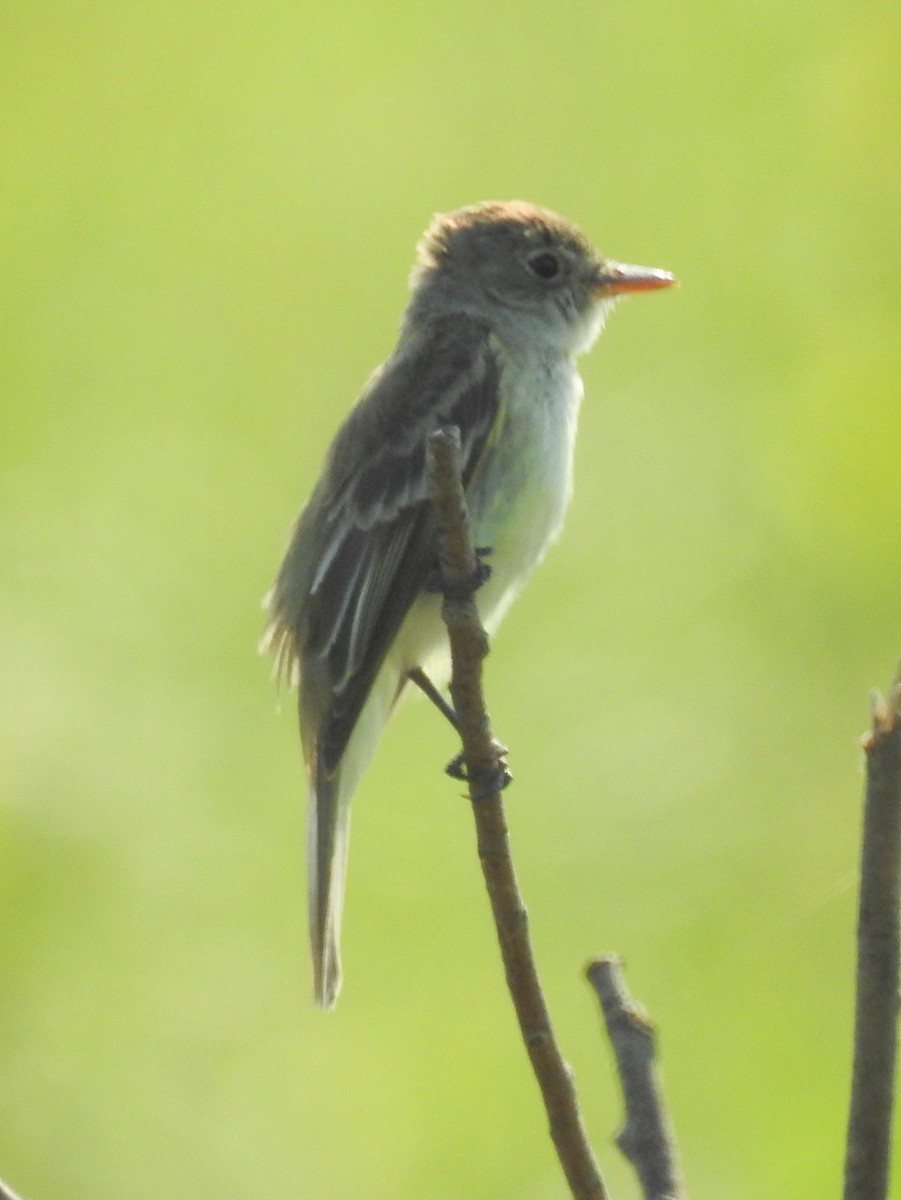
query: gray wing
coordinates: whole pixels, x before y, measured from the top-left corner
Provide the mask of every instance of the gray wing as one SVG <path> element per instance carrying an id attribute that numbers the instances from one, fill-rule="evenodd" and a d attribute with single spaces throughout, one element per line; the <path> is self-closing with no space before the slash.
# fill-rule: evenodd
<path id="1" fill-rule="evenodd" d="M 310 739 L 316 740 L 316 770 L 335 771 L 388 648 L 437 559 L 425 464 L 426 438 L 439 425 L 457 425 L 461 432 L 465 484 L 471 478 L 498 416 L 498 365 L 484 326 L 465 316 L 452 316 L 433 323 L 376 374 L 335 439 L 314 494 L 298 521 L 269 601 L 270 622 L 267 637 L 282 671 L 300 669 L 302 712 L 314 714 L 316 729 L 302 730 L 309 761 Z"/>

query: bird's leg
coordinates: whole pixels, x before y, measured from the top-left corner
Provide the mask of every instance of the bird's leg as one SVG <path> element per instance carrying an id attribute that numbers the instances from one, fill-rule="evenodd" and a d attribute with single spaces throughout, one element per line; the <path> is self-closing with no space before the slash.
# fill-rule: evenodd
<path id="1" fill-rule="evenodd" d="M 455 710 L 445 699 L 426 673 L 420 667 L 410 669 L 407 673 L 408 680 L 420 689 L 459 734 L 459 724 Z M 481 795 L 489 795 L 506 787 L 512 781 L 512 776 L 508 770 L 504 758 L 508 749 L 497 741 L 496 747 L 500 761 L 496 778 L 489 781 Z M 445 767 L 445 772 L 452 778 L 464 781 L 468 780 L 465 764 L 465 756 L 462 751 Z"/>
<path id="2" fill-rule="evenodd" d="M 456 713 L 453 708 L 445 699 L 439 690 L 421 668 L 415 667 L 407 671 L 407 677 L 411 683 L 418 687 L 459 734 L 459 726 Z"/>

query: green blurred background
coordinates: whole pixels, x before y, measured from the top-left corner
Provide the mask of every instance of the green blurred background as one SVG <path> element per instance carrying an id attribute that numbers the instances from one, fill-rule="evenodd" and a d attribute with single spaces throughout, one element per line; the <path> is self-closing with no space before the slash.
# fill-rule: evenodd
<path id="1" fill-rule="evenodd" d="M 887 685 L 900 650 L 901 376 L 901 8 L 885 3 L 475 3 L 33 3 L 0 11 L 0 94 L 3 112 L 0 691 L 0 1174 L 35 1200 L 270 1196 L 325 1200 L 542 1200 L 565 1195 L 501 981 L 466 805 L 440 772 L 454 741 L 424 704 L 409 702 L 391 728 L 355 805 L 342 1000 L 331 1016 L 312 1009 L 305 947 L 303 797 L 291 696 L 279 704 L 256 648 L 263 595 L 330 437 L 369 372 L 392 348 L 415 240 L 432 213 L 484 198 L 523 197 L 561 210 L 613 256 L 675 270 L 683 288 L 623 304 L 588 361 L 574 503 L 565 535 L 498 636 L 487 679 L 495 727 L 512 748 L 511 827 L 542 969 L 595 1142 L 617 1200 L 637 1191 L 609 1140 L 620 1106 L 582 965 L 592 953 L 616 950 L 663 1032 L 663 1065 L 692 1195 L 737 1199 L 838 1194 L 849 1063 L 853 915 L 861 771 L 856 739 L 868 723 L 868 689 Z"/>

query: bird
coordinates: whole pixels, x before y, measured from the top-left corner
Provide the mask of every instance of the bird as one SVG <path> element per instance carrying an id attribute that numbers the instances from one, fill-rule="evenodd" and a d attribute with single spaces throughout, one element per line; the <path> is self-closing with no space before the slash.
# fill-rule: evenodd
<path id="1" fill-rule="evenodd" d="M 525 201 L 487 201 L 434 217 L 417 245 L 409 296 L 394 352 L 373 374 L 330 445 L 318 481 L 294 526 L 273 586 L 264 601 L 268 618 L 261 646 L 273 654 L 275 674 L 297 682 L 300 733 L 308 790 L 308 906 L 314 1001 L 332 1009 L 342 983 L 340 935 L 347 863 L 350 802 L 389 718 L 412 676 L 446 685 L 449 670 L 447 638 L 434 585 L 438 549 L 425 460 L 427 439 L 437 427 L 456 426 L 460 431 L 462 476 L 475 544 L 486 549 L 487 577 L 477 595 L 481 619 L 491 635 L 561 528 L 572 490 L 573 453 L 583 385 L 574 360 L 591 347 L 616 301 L 625 294 L 669 287 L 676 279 L 667 271 L 627 265 L 602 256 L 578 227 L 554 212 Z"/>

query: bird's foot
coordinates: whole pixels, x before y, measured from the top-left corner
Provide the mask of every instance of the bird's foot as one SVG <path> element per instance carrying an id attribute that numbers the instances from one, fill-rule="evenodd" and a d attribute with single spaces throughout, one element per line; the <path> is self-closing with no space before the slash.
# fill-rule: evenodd
<path id="1" fill-rule="evenodd" d="M 441 595 L 449 599 L 465 599 L 471 596 L 483 586 L 492 575 L 492 568 L 484 559 L 493 552 L 491 547 L 477 547 L 475 551 L 476 555 L 476 565 L 473 575 L 466 582 L 456 586 L 448 587 L 443 578 L 440 567 L 436 566 L 428 575 L 423 586 L 424 591 Z"/>
<path id="2" fill-rule="evenodd" d="M 494 746 L 497 756 L 497 763 L 495 769 L 487 774 L 471 779 L 466 766 L 465 756 L 462 751 L 446 766 L 445 771 L 451 778 L 471 783 L 471 799 L 482 800 L 503 790 L 512 782 L 513 778 L 506 761 L 507 748 L 495 739 Z"/>

